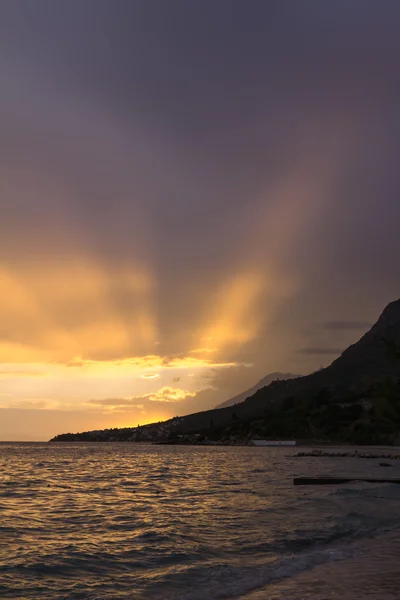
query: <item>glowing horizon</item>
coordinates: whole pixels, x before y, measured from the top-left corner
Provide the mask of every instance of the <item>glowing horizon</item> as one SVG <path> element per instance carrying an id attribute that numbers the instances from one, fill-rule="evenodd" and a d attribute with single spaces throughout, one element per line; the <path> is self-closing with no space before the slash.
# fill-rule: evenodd
<path id="1" fill-rule="evenodd" d="M 364 323 L 372 322 L 387 303 L 398 296 L 399 204 L 396 200 L 400 179 L 396 158 L 400 152 L 396 123 L 400 93 L 397 84 L 396 53 L 400 53 L 396 24 L 400 17 L 397 6 L 387 10 L 347 8 L 332 3 L 291 11 L 276 5 L 271 33 L 264 28 L 271 22 L 267 3 L 232 3 L 227 22 L 225 3 L 168 3 L 168 16 L 148 3 L 111 3 L 107 16 L 93 0 L 80 4 L 61 1 L 31 10 L 24 3 L 0 2 L 1 45 L 0 66 L 2 134 L 0 146 L 0 438 L 46 439 L 65 429 L 81 430 L 156 419 L 210 408 L 247 389 L 271 371 L 307 373 L 330 361 L 338 350 L 356 341 Z M 327 327 L 327 323 L 347 323 L 346 327 Z M 374 26 L 374 50 L 371 46 L 371 22 Z"/>

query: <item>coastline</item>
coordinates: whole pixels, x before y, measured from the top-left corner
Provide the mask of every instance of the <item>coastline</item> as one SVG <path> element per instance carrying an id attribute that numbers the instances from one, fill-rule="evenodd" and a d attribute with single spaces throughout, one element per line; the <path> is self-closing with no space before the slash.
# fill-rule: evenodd
<path id="1" fill-rule="evenodd" d="M 359 444 L 348 442 L 337 442 L 333 441 L 325 442 L 309 440 L 301 440 L 297 441 L 295 446 L 280 445 L 272 446 L 254 445 L 245 440 L 235 441 L 203 440 L 199 441 L 179 440 L 166 440 L 162 441 L 144 440 L 129 440 L 107 439 L 98 440 L 94 439 L 65 439 L 57 440 L 57 436 L 49 440 L 37 441 L 23 441 L 19 440 L 10 442 L 2 441 L 3 444 L 12 443 L 76 444 L 76 443 L 93 444 L 118 444 L 141 445 L 149 445 L 160 446 L 164 445 L 173 446 L 204 446 L 237 447 L 279 448 L 289 448 L 294 451 L 300 448 L 309 450 L 303 457 L 340 457 L 338 453 L 330 453 L 330 448 L 342 448 L 350 452 L 352 448 L 354 452 L 368 448 L 386 448 L 389 452 L 400 449 L 400 445 L 396 444 L 391 445 L 385 444 Z M 316 453 L 320 449 L 327 449 L 326 453 Z M 352 456 L 346 453 L 343 457 Z M 374 455 L 370 458 L 377 458 Z M 358 458 L 364 458 L 359 455 Z"/>
<path id="2" fill-rule="evenodd" d="M 400 554 L 400 529 L 389 532 L 384 532 L 369 539 L 363 539 L 355 544 L 354 548 L 359 551 L 358 555 L 353 557 L 334 562 L 326 563 L 260 590 L 255 591 L 245 596 L 240 600 L 280 600 L 287 598 L 294 600 L 398 600 L 400 587 L 400 574 L 398 558 Z"/>

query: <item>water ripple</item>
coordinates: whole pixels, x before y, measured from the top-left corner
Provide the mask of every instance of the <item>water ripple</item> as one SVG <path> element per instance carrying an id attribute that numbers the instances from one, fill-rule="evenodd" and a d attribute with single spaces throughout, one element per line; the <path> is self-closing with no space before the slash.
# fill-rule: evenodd
<path id="1" fill-rule="evenodd" d="M 356 484 L 337 488 L 304 490 L 292 487 L 292 479 L 300 465 L 299 461 L 286 460 L 290 453 L 288 449 L 171 447 L 127 444 L 0 444 L 0 597 L 22 600 L 104 600 L 161 599 L 200 600 L 238 596 L 243 592 L 314 564 L 332 557 L 332 548 L 361 534 L 370 535 L 384 527 L 389 529 L 399 523 L 398 508 L 399 488 Z M 309 458 L 300 463 L 308 474 L 323 468 L 334 474 L 337 463 Z M 361 467 L 351 459 L 343 464 L 349 473 Z M 337 550 L 336 558 L 344 552 Z"/>

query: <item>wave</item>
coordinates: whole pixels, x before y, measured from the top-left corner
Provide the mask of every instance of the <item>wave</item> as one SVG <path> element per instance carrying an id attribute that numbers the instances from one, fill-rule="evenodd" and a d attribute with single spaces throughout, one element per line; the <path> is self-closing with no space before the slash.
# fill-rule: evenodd
<path id="1" fill-rule="evenodd" d="M 251 567 L 221 566 L 214 566 L 203 567 L 199 573 L 200 568 L 188 569 L 174 589 L 169 593 L 164 589 L 159 591 L 153 587 L 145 597 L 154 600 L 231 600 L 238 599 L 251 592 L 265 587 L 280 580 L 292 577 L 300 573 L 314 568 L 325 563 L 344 560 L 358 555 L 362 552 L 358 548 L 349 546 L 319 549 L 304 553 L 286 556 L 282 558 L 270 561 L 266 564 Z M 188 581 L 202 583 L 196 591 L 185 592 L 188 588 Z M 156 588 L 163 588 L 163 584 L 160 580 Z"/>
<path id="2" fill-rule="evenodd" d="M 330 494 L 333 496 L 359 496 L 367 498 L 392 499 L 400 499 L 400 487 L 398 484 L 388 483 L 383 483 L 378 485 L 364 483 L 366 484 L 360 484 L 345 486 L 339 488 Z"/>

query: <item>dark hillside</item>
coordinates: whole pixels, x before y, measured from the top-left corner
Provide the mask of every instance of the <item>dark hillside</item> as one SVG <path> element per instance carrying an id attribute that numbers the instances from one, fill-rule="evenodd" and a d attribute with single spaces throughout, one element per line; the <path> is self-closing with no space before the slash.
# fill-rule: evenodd
<path id="1" fill-rule="evenodd" d="M 125 432 L 123 438 L 135 441 L 154 439 L 196 440 L 206 437 L 212 440 L 233 441 L 245 441 L 253 437 L 310 439 L 348 441 L 359 443 L 400 443 L 400 299 L 387 306 L 374 326 L 356 343 L 352 345 L 328 367 L 307 376 L 291 379 L 274 381 L 237 405 L 196 413 L 169 421 L 155 427 L 155 432 L 148 426 Z M 88 432 L 69 436 L 58 436 L 57 440 L 92 438 L 104 440 L 102 432 Z M 111 438 L 118 441 L 122 437 L 114 430 Z"/>
<path id="2" fill-rule="evenodd" d="M 272 372 L 266 376 L 255 385 L 251 388 L 226 401 L 215 407 L 216 409 L 223 408 L 236 405 L 243 402 L 249 397 L 253 395 L 260 389 L 269 385 L 275 381 L 282 381 L 284 380 L 297 378 L 300 376 L 289 373 Z"/>
<path id="3" fill-rule="evenodd" d="M 389 304 L 385 309 L 375 324 L 359 341 L 348 348 L 328 367 L 310 375 L 284 381 L 276 381 L 258 391 L 252 396 L 237 406 L 198 413 L 184 417 L 180 424 L 182 431 L 209 429 L 211 420 L 213 427 L 223 427 L 237 418 L 247 421 L 263 417 L 266 409 L 279 408 L 284 400 L 291 399 L 295 402 L 302 402 L 324 390 L 334 400 L 348 399 L 351 395 L 357 397 L 368 391 L 373 383 L 387 377 L 400 378 L 400 361 L 391 353 L 385 340 L 400 345 L 400 299 Z"/>

